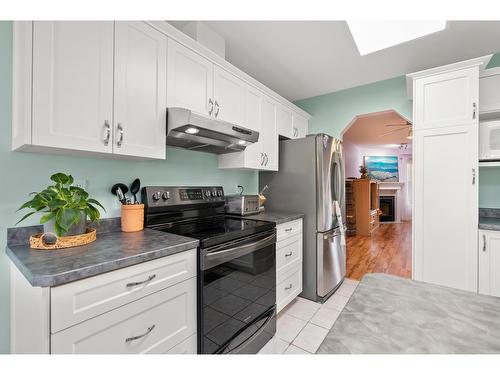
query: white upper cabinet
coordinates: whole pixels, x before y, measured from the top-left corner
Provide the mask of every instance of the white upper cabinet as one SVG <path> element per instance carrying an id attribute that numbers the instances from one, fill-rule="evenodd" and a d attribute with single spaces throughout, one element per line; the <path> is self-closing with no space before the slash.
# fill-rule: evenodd
<path id="1" fill-rule="evenodd" d="M 489 231 L 479 230 L 479 293 L 500 297 L 500 233 L 496 231 Z"/>
<path id="2" fill-rule="evenodd" d="M 303 138 L 307 135 L 308 131 L 308 120 L 304 117 L 300 115 L 294 113 L 293 118 L 293 123 L 292 132 L 293 138 Z"/>
<path id="3" fill-rule="evenodd" d="M 279 155 L 278 144 L 279 139 L 276 127 L 276 104 L 271 98 L 264 96 L 262 100 L 262 115 L 261 128 L 262 150 L 265 159 L 261 169 L 265 170 L 278 171 L 278 159 Z"/>
<path id="4" fill-rule="evenodd" d="M 214 109 L 213 100 L 213 63 L 190 49 L 169 38 L 168 41 L 167 86 L 167 103 L 168 107 L 183 107 L 202 114 L 211 115 Z"/>
<path id="5" fill-rule="evenodd" d="M 244 81 L 216 65 L 214 67 L 214 110 L 213 115 L 218 119 L 233 123 L 236 125 L 243 126 L 245 115 L 245 98 L 247 85 Z"/>
<path id="6" fill-rule="evenodd" d="M 472 67 L 467 69 L 462 69 L 420 78 L 415 81 L 415 88 L 414 103 L 419 103 L 415 107 L 414 120 L 415 126 L 414 130 L 435 128 L 449 126 L 469 125 L 477 119 L 479 115 L 479 94 L 478 90 L 479 82 L 479 71 L 477 67 Z"/>
<path id="7" fill-rule="evenodd" d="M 115 154 L 143 157 L 158 158 L 165 158 L 166 110 L 167 105 L 166 101 L 167 37 L 163 34 L 142 22 L 115 22 L 115 84 L 114 137 L 113 148 Z"/>
<path id="8" fill-rule="evenodd" d="M 414 180 L 414 279 L 460 289 L 477 292 L 478 274 L 477 244 L 478 222 L 478 77 L 479 69 L 477 65 L 456 70 L 443 68 L 443 72 L 430 75 L 422 74 L 414 79 L 414 151 L 413 156 L 415 173 Z"/>
<path id="9" fill-rule="evenodd" d="M 293 134 L 293 114 L 291 110 L 282 105 L 278 104 L 276 107 L 276 122 L 277 130 L 278 134 L 282 136 L 290 139 L 295 138 Z"/>
<path id="10" fill-rule="evenodd" d="M 488 69 L 482 72 L 479 82 L 479 94 L 480 100 L 479 109 L 481 118 L 486 118 L 491 117 L 496 118 L 500 118 L 500 68 L 494 68 L 492 69 Z"/>
<path id="11" fill-rule="evenodd" d="M 36 21 L 33 25 L 33 82 L 32 127 L 32 144 L 36 146 L 46 146 L 54 148 L 108 153 L 112 153 L 111 129 L 113 118 L 113 22 L 97 22 L 82 21 L 60 22 Z"/>

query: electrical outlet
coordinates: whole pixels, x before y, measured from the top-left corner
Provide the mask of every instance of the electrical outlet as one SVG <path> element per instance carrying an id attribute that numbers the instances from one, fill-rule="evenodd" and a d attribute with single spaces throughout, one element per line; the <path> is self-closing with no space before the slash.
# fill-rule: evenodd
<path id="1" fill-rule="evenodd" d="M 78 179 L 73 182 L 73 186 L 75 186 L 85 190 L 87 190 L 87 180 L 85 179 Z"/>

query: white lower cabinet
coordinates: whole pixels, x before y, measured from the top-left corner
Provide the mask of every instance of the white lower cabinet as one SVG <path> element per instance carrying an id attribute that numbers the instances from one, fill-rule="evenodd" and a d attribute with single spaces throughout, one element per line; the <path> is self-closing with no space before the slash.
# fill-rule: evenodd
<path id="1" fill-rule="evenodd" d="M 128 354 L 151 353 L 196 353 L 197 314 L 196 249 L 187 251 L 52 288 L 40 288 L 32 287 L 19 272 L 14 271 L 12 275 L 11 305 L 14 318 L 11 325 L 12 349 L 13 353 L 26 354 Z M 35 319 L 26 309 L 30 305 L 30 311 L 38 311 Z"/>
<path id="2" fill-rule="evenodd" d="M 302 270 L 303 248 L 302 223 L 302 219 L 278 225 L 277 230 L 276 259 L 276 296 L 277 312 L 279 312 L 302 292 Z"/>
<path id="3" fill-rule="evenodd" d="M 55 334 L 51 338 L 51 354 L 67 353 L 76 354 L 129 354 L 152 353 L 165 353 L 192 335 L 196 332 L 196 314 L 191 313 L 196 311 L 196 278 L 192 278 L 183 282 L 133 302 L 126 306 L 99 316 Z"/>
<path id="4" fill-rule="evenodd" d="M 479 245 L 478 249 L 479 267 L 479 287 L 478 289 L 479 293 L 493 296 L 500 297 L 500 232 L 495 231 L 479 230 Z"/>

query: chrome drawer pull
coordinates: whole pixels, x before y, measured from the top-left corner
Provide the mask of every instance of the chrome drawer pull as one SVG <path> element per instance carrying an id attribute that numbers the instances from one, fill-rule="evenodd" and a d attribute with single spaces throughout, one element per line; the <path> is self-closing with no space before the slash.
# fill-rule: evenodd
<path id="1" fill-rule="evenodd" d="M 144 337 L 150 333 L 155 327 L 155 325 L 152 325 L 152 326 L 148 328 L 146 332 L 144 334 L 127 338 L 126 338 L 125 342 L 127 343 L 131 341 L 137 340 Z"/>
<path id="2" fill-rule="evenodd" d="M 149 276 L 148 279 L 139 282 L 135 282 L 127 283 L 126 286 L 127 288 L 139 285 L 146 283 L 147 283 L 153 280 L 156 276 L 154 273 L 153 275 Z"/>
<path id="3" fill-rule="evenodd" d="M 292 256 L 293 252 L 291 250 L 289 253 L 285 254 L 285 258 L 286 257 Z"/>
<path id="4" fill-rule="evenodd" d="M 283 289 L 288 290 L 292 288 L 292 284 L 289 284 L 288 286 Z"/>
<path id="5" fill-rule="evenodd" d="M 292 231 L 293 228 L 289 228 L 285 229 L 285 232 L 289 232 Z"/>

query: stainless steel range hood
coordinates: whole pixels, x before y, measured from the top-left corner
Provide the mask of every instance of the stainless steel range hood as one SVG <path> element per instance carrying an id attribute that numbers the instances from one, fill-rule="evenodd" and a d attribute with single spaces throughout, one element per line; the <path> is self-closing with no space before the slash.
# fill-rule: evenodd
<path id="1" fill-rule="evenodd" d="M 245 150 L 247 145 L 257 142 L 259 137 L 259 133 L 255 131 L 227 122 L 223 121 L 204 115 L 199 114 L 188 109 L 184 108 L 173 107 L 167 109 L 167 129 L 166 144 L 177 147 L 218 154 L 222 154 L 241 151 Z"/>

